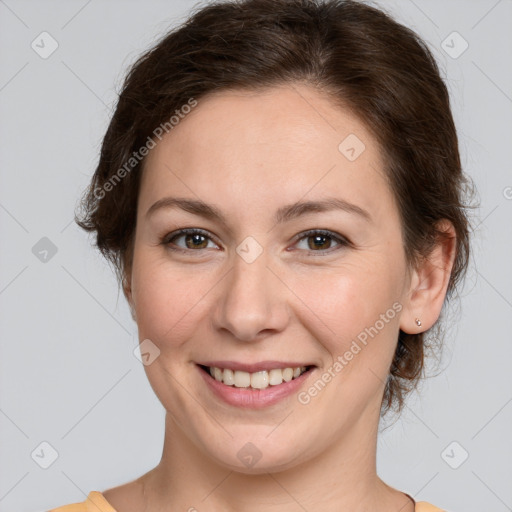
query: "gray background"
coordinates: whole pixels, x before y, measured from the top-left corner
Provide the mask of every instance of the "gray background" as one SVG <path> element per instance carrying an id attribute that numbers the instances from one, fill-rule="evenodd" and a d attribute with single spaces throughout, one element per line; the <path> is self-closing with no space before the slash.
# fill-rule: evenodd
<path id="1" fill-rule="evenodd" d="M 109 267 L 92 248 L 86 235 L 72 222 L 74 208 L 95 167 L 102 138 L 127 66 L 170 27 L 184 20 L 194 1 L 40 1 L 0 0 L 0 234 L 0 317 L 1 339 L 0 376 L 0 511 L 34 512 L 85 499 L 90 490 L 102 490 L 134 479 L 158 463 L 162 449 L 164 412 L 148 383 L 141 362 L 132 354 L 137 342 L 136 327 Z M 475 211 L 474 255 L 458 309 L 453 309 L 439 370 L 409 400 L 401 418 L 383 431 L 378 446 L 378 473 L 388 484 L 453 512 L 512 511 L 512 265 L 512 173 L 510 169 L 512 133 L 512 2 L 508 0 L 452 1 L 396 0 L 379 3 L 427 40 L 437 59 L 450 89 L 465 171 L 474 178 L 480 194 L 481 208 Z M 60 46 L 45 60 L 30 45 L 46 30 Z M 44 257 L 44 236 L 58 249 Z M 451 32 L 457 31 L 470 46 L 455 59 L 464 42 Z M 52 449 L 40 443 L 49 443 L 59 456 L 50 466 Z M 452 57 L 443 49 L 442 42 L 451 46 Z"/>

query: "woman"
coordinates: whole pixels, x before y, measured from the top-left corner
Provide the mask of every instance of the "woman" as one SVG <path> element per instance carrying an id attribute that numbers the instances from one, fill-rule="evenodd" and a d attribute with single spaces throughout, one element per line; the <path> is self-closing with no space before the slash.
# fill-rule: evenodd
<path id="1" fill-rule="evenodd" d="M 167 412 L 162 460 L 155 468 L 134 481 L 102 492 L 92 491 L 85 502 L 56 508 L 54 512 L 103 510 L 120 512 L 172 510 L 205 511 L 334 511 L 425 512 L 442 510 L 384 483 L 375 472 L 379 418 L 393 408 L 399 411 L 422 375 L 427 332 L 438 326 L 443 306 L 465 273 L 469 254 L 469 228 L 462 195 L 466 178 L 462 173 L 448 93 L 431 53 L 415 34 L 380 11 L 358 2 L 338 0 L 248 0 L 218 3 L 202 8 L 137 61 L 128 75 L 103 143 L 100 160 L 76 222 L 96 235 L 97 247 L 113 262 L 139 331 L 141 356 L 150 384 Z"/>

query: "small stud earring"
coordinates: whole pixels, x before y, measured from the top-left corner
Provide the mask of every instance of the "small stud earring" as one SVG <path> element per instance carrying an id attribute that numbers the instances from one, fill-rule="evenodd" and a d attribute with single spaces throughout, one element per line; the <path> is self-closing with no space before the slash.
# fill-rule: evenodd
<path id="1" fill-rule="evenodd" d="M 417 326 L 421 326 L 422 324 L 419 318 L 417 318 L 416 317 L 415 322 Z"/>

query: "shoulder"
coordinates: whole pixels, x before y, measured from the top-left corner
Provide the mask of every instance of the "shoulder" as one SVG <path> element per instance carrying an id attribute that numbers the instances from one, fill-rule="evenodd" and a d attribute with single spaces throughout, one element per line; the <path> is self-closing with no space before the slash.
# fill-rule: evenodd
<path id="1" fill-rule="evenodd" d="M 86 512 L 86 507 L 85 502 L 80 502 L 82 503 L 77 503 L 66 505 L 61 506 L 50 510 L 47 512 Z"/>
<path id="2" fill-rule="evenodd" d="M 98 510 L 102 512 L 116 512 L 116 511 L 105 498 L 101 492 L 95 491 L 91 491 L 85 501 L 61 506 L 50 510 L 47 512 L 98 512 Z"/>
<path id="3" fill-rule="evenodd" d="M 448 512 L 429 503 L 425 502 L 416 502 L 415 511 L 416 512 Z"/>

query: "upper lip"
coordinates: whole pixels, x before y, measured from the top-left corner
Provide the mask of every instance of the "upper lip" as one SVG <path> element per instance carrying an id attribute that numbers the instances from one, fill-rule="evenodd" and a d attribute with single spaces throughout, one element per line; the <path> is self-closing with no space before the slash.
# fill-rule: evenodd
<path id="1" fill-rule="evenodd" d="M 290 362 L 274 361 L 267 360 L 254 363 L 242 363 L 242 362 L 223 360 L 225 361 L 212 361 L 198 362 L 199 365 L 210 367 L 214 367 L 222 369 L 230 369 L 234 371 L 244 371 L 249 373 L 253 373 L 261 371 L 268 371 L 274 369 L 292 368 L 314 366 L 310 363 L 307 363 L 294 361 Z"/>

